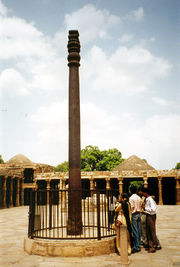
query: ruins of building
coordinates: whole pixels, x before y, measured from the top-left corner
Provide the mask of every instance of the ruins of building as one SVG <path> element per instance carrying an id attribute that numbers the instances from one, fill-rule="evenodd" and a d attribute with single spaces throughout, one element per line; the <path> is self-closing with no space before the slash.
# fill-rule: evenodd
<path id="1" fill-rule="evenodd" d="M 36 188 L 36 184 L 35 177 L 38 173 L 44 173 L 53 172 L 53 167 L 49 165 L 45 164 L 35 163 L 22 154 L 18 154 L 3 164 L 0 164 L 0 208 L 12 207 L 17 206 L 24 205 L 28 205 L 30 200 L 30 191 L 34 188 Z"/>
<path id="2" fill-rule="evenodd" d="M 112 171 L 103 171 L 81 172 L 82 186 L 86 190 L 90 189 L 92 190 L 96 188 L 100 190 L 118 189 L 119 193 L 128 192 L 130 181 L 142 181 L 145 187 L 151 187 L 153 190 L 156 197 L 156 201 L 160 204 L 171 205 L 175 204 L 180 205 L 180 170 L 156 170 L 146 162 L 136 156 L 131 156 L 120 164 Z M 45 164 L 38 164 L 33 162 L 23 155 L 19 154 L 14 157 L 5 163 L 0 165 L 0 208 L 12 207 L 22 205 L 28 205 L 30 200 L 30 191 L 33 189 L 66 189 L 68 182 L 68 173 L 60 172 L 54 172 L 52 166 Z"/>

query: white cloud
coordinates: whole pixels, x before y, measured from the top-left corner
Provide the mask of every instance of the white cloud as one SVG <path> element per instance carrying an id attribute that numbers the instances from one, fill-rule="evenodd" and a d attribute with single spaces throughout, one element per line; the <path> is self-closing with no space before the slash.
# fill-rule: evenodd
<path id="1" fill-rule="evenodd" d="M 68 105 L 66 100 L 62 102 L 57 102 L 53 103 L 48 106 L 41 107 L 31 116 L 30 120 L 32 127 L 37 129 L 37 136 L 34 136 L 34 143 L 36 143 L 36 149 L 35 153 L 36 157 L 34 160 L 54 165 L 56 165 L 67 159 L 68 143 L 67 144 L 68 136 Z"/>
<path id="2" fill-rule="evenodd" d="M 49 57 L 54 54 L 51 46 L 47 39 L 43 35 L 40 31 L 37 30 L 33 23 L 28 23 L 24 20 L 16 17 L 2 17 L 0 20 L 0 58 L 5 59 L 21 57 L 25 58 L 30 57 Z"/>
<path id="3" fill-rule="evenodd" d="M 165 76 L 170 72 L 171 66 L 168 61 L 162 58 L 156 57 L 151 54 L 150 51 L 141 47 L 136 47 L 128 48 L 124 46 L 119 46 L 117 50 L 108 58 L 105 53 L 100 47 L 94 46 L 87 55 L 83 63 L 83 68 L 82 73 L 84 86 L 88 87 L 88 85 L 92 84 L 91 86 L 94 90 L 105 91 L 110 91 L 115 93 L 122 92 L 129 94 L 134 94 L 142 92 L 148 90 L 151 85 L 154 81 L 157 78 Z"/>
<path id="4" fill-rule="evenodd" d="M 129 42 L 133 39 L 133 35 L 129 34 L 123 34 L 119 40 L 121 43 L 125 43 Z"/>
<path id="5" fill-rule="evenodd" d="M 0 1 L 0 16 L 6 16 L 8 12 L 8 11 L 7 7 L 3 4 L 1 0 Z"/>
<path id="6" fill-rule="evenodd" d="M 122 152 L 124 159 L 134 154 L 142 158 L 146 158 L 153 167 L 161 169 L 169 169 L 174 167 L 179 154 L 180 144 L 180 116 L 176 114 L 169 114 L 168 116 L 156 115 L 149 118 L 141 125 L 138 126 L 132 123 L 132 119 L 138 121 L 138 114 L 132 114 L 122 113 L 121 116 L 114 116 L 109 114 L 94 104 L 91 103 L 81 104 L 81 143 L 83 148 L 87 145 L 97 145 L 101 149 L 106 149 L 116 147 Z M 68 143 L 67 113 L 68 105 L 66 101 L 62 102 L 57 102 L 46 107 L 42 107 L 31 117 L 32 123 L 35 123 L 34 127 L 38 127 L 38 141 L 36 147 L 36 151 L 37 158 L 41 158 L 42 163 L 46 156 L 46 161 L 44 161 L 55 165 L 67 159 L 63 156 L 67 157 Z"/>
<path id="7" fill-rule="evenodd" d="M 22 75 L 16 70 L 11 68 L 9 69 L 5 69 L 0 75 L 0 88 L 1 92 L 2 92 L 9 95 L 10 97 L 16 95 L 27 95 L 28 93 L 28 86 Z"/>
<path id="8" fill-rule="evenodd" d="M 172 104 L 172 102 L 171 102 L 159 97 L 153 97 L 152 100 L 156 103 L 163 106 L 167 106 Z"/>
<path id="9" fill-rule="evenodd" d="M 42 90 L 51 91 L 59 90 L 60 91 L 64 91 L 67 86 L 68 74 L 67 68 L 66 67 L 67 63 L 65 59 L 60 58 L 60 59 L 53 58 L 50 60 L 42 60 L 38 62 L 36 62 L 36 61 L 32 63 L 30 68 L 32 72 L 33 76 L 31 86 L 33 88 L 38 88 Z"/>
<path id="10" fill-rule="evenodd" d="M 51 39 L 43 35 L 43 33 L 38 30 L 33 23 L 29 23 L 22 19 L 15 17 L 9 17 L 5 16 L 0 18 L 0 59 L 5 61 L 12 60 L 12 65 L 11 70 L 2 70 L 1 79 L 1 87 L 5 88 L 4 93 L 11 87 L 11 90 L 15 93 L 25 95 L 29 91 L 36 89 L 44 91 L 45 90 L 64 90 L 67 76 L 65 69 L 65 57 L 61 58 L 58 56 Z M 13 79 L 9 80 L 7 75 Z"/>
<path id="11" fill-rule="evenodd" d="M 120 23 L 120 19 L 118 16 L 112 15 L 109 11 L 104 9 L 105 10 L 96 9 L 93 5 L 89 4 L 70 14 L 66 14 L 65 16 L 64 29 L 62 29 L 57 33 L 55 37 L 55 41 L 58 45 L 59 40 L 61 40 L 69 30 L 73 29 L 77 29 L 80 32 L 81 42 L 83 44 L 93 41 L 98 38 L 102 39 L 105 38 L 109 37 L 109 35 L 108 30 L 112 28 Z"/>
<path id="12" fill-rule="evenodd" d="M 140 7 L 136 10 L 134 10 L 129 13 L 126 17 L 128 19 L 136 21 L 140 21 L 143 20 L 144 16 L 144 9 L 141 7 Z"/>

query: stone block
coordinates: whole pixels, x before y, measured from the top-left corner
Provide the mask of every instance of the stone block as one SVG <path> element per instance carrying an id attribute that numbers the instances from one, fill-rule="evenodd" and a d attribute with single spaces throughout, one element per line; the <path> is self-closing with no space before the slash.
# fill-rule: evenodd
<path id="1" fill-rule="evenodd" d="M 64 256 L 63 253 L 63 247 L 61 246 L 57 246 L 49 245 L 47 249 L 47 252 L 49 256 Z"/>
<path id="2" fill-rule="evenodd" d="M 45 243 L 34 242 L 33 246 L 32 247 L 32 254 L 37 255 L 44 256 L 48 256 L 47 248 L 47 244 Z"/>
<path id="3" fill-rule="evenodd" d="M 68 246 L 70 247 L 66 246 L 68 247 L 64 247 L 62 250 L 63 254 L 62 256 L 65 257 L 78 257 L 76 256 L 80 257 L 83 257 L 84 255 L 84 251 L 83 247 L 79 246 L 75 247 Z"/>
<path id="4" fill-rule="evenodd" d="M 84 248 L 84 256 L 94 256 L 95 255 L 95 251 L 94 247 L 90 246 L 89 248 L 88 246 Z"/>
<path id="5" fill-rule="evenodd" d="M 25 237 L 24 240 L 24 252 L 25 250 L 28 254 L 32 254 L 33 240 L 27 237 Z"/>

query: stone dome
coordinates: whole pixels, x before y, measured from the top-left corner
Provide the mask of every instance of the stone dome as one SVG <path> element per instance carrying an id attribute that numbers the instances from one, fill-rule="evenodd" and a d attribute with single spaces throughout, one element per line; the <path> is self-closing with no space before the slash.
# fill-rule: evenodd
<path id="1" fill-rule="evenodd" d="M 22 154 L 18 154 L 16 155 L 6 162 L 7 164 L 12 165 L 26 165 L 31 166 L 35 165 L 31 160 L 24 155 Z"/>
<path id="2" fill-rule="evenodd" d="M 115 171 L 144 171 L 155 170 L 152 166 L 148 164 L 145 160 L 141 159 L 135 155 L 130 156 L 128 159 L 125 160 L 117 166 L 114 170 Z"/>

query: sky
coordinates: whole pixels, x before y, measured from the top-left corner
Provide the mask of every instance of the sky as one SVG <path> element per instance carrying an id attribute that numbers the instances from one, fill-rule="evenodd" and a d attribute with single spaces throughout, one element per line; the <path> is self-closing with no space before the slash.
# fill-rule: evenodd
<path id="1" fill-rule="evenodd" d="M 121 152 L 124 159 L 134 155 L 147 160 L 150 165 L 159 170 L 175 168 L 176 162 L 180 162 L 180 70 L 179 52 L 180 34 L 180 1 L 176 0 L 67 0 L 0 0 L 0 148 L 0 152 L 5 162 L 20 152 L 36 163 L 46 163 L 54 166 L 68 160 L 68 80 L 69 70 L 67 64 L 67 51 L 68 31 L 74 29 L 79 31 L 81 47 L 80 86 L 81 116 L 81 149 L 88 145 L 97 146 L 102 150 L 112 148 L 116 148 Z"/>

